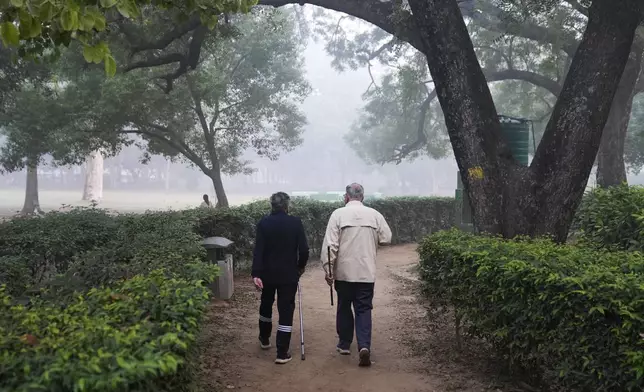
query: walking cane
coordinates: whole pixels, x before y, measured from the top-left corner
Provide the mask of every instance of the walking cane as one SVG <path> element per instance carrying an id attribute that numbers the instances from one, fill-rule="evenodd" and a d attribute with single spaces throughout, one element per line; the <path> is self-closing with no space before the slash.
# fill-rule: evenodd
<path id="1" fill-rule="evenodd" d="M 300 325 L 301 347 L 301 360 L 305 360 L 304 336 L 303 320 L 302 309 L 302 300 L 300 284 L 298 282 L 298 297 L 299 311 Z"/>
<path id="2" fill-rule="evenodd" d="M 329 267 L 329 275 L 332 280 L 333 277 L 333 266 L 331 262 L 330 247 L 329 245 L 327 248 L 328 261 Z M 330 291 L 330 294 L 331 306 L 334 306 L 333 294 L 333 290 L 332 283 L 329 287 Z"/>

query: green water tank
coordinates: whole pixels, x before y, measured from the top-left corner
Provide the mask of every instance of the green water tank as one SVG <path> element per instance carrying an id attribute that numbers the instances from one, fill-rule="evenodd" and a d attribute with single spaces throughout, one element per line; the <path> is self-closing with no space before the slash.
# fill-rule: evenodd
<path id="1" fill-rule="evenodd" d="M 501 130 L 504 138 L 509 145 L 510 148 L 515 159 L 520 163 L 527 166 L 529 162 L 529 133 L 530 131 L 529 120 L 499 115 L 499 119 L 501 124 Z"/>

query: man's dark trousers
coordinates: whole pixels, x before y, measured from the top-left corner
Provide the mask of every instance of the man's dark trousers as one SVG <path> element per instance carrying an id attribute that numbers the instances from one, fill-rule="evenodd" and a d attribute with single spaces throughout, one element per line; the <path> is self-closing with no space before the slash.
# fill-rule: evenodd
<path id="1" fill-rule="evenodd" d="M 288 284 L 264 284 L 261 295 L 259 328 L 260 330 L 260 339 L 265 340 L 270 339 L 272 331 L 272 312 L 276 292 L 277 294 L 277 305 L 279 317 L 276 338 L 277 355 L 284 355 L 288 352 L 290 344 L 295 304 L 295 298 L 297 291 L 297 283 L 290 283 Z"/>
<path id="2" fill-rule="evenodd" d="M 374 283 L 335 281 L 335 289 L 337 293 L 337 314 L 336 321 L 337 333 L 339 337 L 339 348 L 348 350 L 353 340 L 354 326 L 354 311 L 355 313 L 355 332 L 359 350 L 364 348 L 371 349 L 372 316 L 374 289 Z M 351 308 L 353 305 L 353 313 Z"/>

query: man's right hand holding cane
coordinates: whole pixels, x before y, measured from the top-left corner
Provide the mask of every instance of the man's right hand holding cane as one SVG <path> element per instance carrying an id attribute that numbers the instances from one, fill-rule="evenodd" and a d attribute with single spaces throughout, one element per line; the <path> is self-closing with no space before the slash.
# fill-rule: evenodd
<path id="1" fill-rule="evenodd" d="M 328 285 L 332 286 L 334 281 L 333 276 L 333 267 L 331 250 L 331 246 L 327 246 L 327 269 L 325 269 L 325 279 Z"/>

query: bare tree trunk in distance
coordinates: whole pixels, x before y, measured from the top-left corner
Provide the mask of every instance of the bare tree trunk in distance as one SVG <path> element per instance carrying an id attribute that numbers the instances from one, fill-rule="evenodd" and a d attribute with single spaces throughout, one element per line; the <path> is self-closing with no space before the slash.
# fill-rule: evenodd
<path id="1" fill-rule="evenodd" d="M 30 215 L 36 213 L 36 212 L 40 214 L 44 213 L 40 207 L 39 200 L 38 184 L 37 165 L 34 160 L 29 159 L 27 167 L 26 187 L 24 203 L 21 212 L 22 215 Z"/>
<path id="2" fill-rule="evenodd" d="M 104 158 L 100 151 L 93 151 L 88 158 L 86 164 L 84 191 L 83 192 L 82 200 L 99 203 L 103 196 L 103 186 Z"/>

